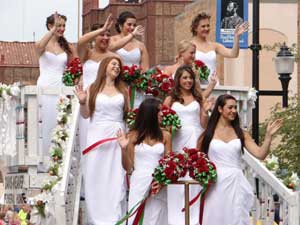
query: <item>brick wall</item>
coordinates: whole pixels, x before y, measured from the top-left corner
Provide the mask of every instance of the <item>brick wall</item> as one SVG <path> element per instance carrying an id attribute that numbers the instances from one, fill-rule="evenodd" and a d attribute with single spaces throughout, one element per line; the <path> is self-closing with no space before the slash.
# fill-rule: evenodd
<path id="1" fill-rule="evenodd" d="M 83 0 L 83 4 L 82 8 L 83 7 L 82 9 L 83 15 L 87 14 L 90 10 L 94 9 L 98 9 L 99 8 L 98 1 L 98 0 Z"/>
<path id="2" fill-rule="evenodd" d="M 125 3 L 120 0 L 111 0 L 109 6 L 103 9 L 91 10 L 90 12 L 83 16 L 83 33 L 89 32 L 92 23 L 103 23 L 108 14 L 112 13 L 114 21 L 120 13 L 125 10 L 133 12 L 137 18 L 138 24 L 145 26 L 145 33 L 144 42 L 149 52 L 151 66 L 162 64 L 173 64 L 175 43 L 174 22 L 175 17 L 184 11 L 184 7 L 193 1 L 189 0 L 150 0 L 152 1 L 145 0 L 140 3 Z M 114 28 L 112 33 L 115 33 Z"/>
<path id="3" fill-rule="evenodd" d="M 0 70 L 0 83 L 11 84 L 15 82 L 22 82 L 23 84 L 30 85 L 35 85 L 37 81 L 39 74 L 39 69 L 38 67 L 34 67 L 8 66 L 2 67 L 1 65 Z"/>

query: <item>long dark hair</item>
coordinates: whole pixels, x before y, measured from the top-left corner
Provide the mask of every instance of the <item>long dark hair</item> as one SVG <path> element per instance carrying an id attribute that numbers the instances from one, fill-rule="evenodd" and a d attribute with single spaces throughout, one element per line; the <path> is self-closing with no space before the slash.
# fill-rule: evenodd
<path id="1" fill-rule="evenodd" d="M 182 104 L 185 102 L 181 96 L 180 83 L 180 79 L 183 74 L 184 71 L 188 72 L 191 76 L 193 80 L 193 84 L 191 88 L 191 92 L 193 96 L 200 105 L 202 106 L 203 98 L 200 87 L 200 85 L 196 83 L 196 76 L 191 66 L 187 65 L 183 65 L 185 66 L 180 66 L 176 71 L 174 79 L 174 86 L 172 89 L 171 94 L 172 102 L 178 101 L 179 102 Z"/>
<path id="2" fill-rule="evenodd" d="M 135 123 L 133 130 L 137 132 L 136 144 L 138 144 L 142 143 L 145 138 L 148 137 L 155 140 L 162 141 L 163 139 L 163 134 L 161 129 L 160 128 L 158 117 L 158 114 L 160 110 L 159 108 L 161 104 L 161 101 L 157 99 L 153 98 L 149 98 L 149 99 L 144 100 L 139 107 Z"/>
<path id="3" fill-rule="evenodd" d="M 129 17 L 130 18 L 136 19 L 135 15 L 132 13 L 128 11 L 125 11 L 121 13 L 118 18 L 115 24 L 115 28 L 118 33 L 122 33 L 121 32 L 120 26 L 124 26 L 123 25 Z"/>
<path id="4" fill-rule="evenodd" d="M 227 100 L 233 100 L 237 102 L 237 100 L 231 95 L 227 94 L 223 94 L 218 97 L 215 104 L 214 108 L 208 122 L 207 127 L 203 134 L 201 136 L 202 140 L 202 144 L 200 148 L 201 151 L 207 154 L 208 154 L 209 146 L 212 139 L 217 125 L 220 117 L 219 107 L 223 108 L 225 105 Z M 240 120 L 238 114 L 237 114 L 235 120 L 231 121 L 231 125 L 241 142 L 241 150 L 243 154 L 244 150 L 243 152 L 244 143 L 244 135 L 243 131 L 240 126 Z"/>
<path id="5" fill-rule="evenodd" d="M 72 55 L 72 51 L 71 50 L 68 42 L 64 36 L 60 36 L 58 39 L 58 42 L 61 48 L 66 52 L 68 56 Z M 49 31 L 49 26 L 47 25 L 54 25 L 55 19 L 54 14 L 53 14 L 48 17 L 47 16 L 46 22 L 46 26 Z M 65 21 L 65 22 L 67 21 L 67 17 L 63 15 L 59 14 L 57 15 Z"/>
<path id="6" fill-rule="evenodd" d="M 106 69 L 111 60 L 115 59 L 119 62 L 120 68 L 120 72 L 119 76 L 115 78 L 115 86 L 119 92 L 123 94 L 125 100 L 124 109 L 124 113 L 128 111 L 128 94 L 126 86 L 124 82 L 121 77 L 122 72 L 122 63 L 119 57 L 115 56 L 111 56 L 111 57 L 104 58 L 101 62 L 99 67 L 96 79 L 91 85 L 89 89 L 89 100 L 88 104 L 90 112 L 90 117 L 92 117 L 95 110 L 95 104 L 98 93 L 102 91 L 106 82 Z"/>

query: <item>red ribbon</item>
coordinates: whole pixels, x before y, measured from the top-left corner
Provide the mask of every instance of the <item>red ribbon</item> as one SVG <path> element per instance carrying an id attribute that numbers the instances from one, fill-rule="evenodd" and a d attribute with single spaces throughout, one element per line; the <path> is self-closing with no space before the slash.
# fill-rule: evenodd
<path id="1" fill-rule="evenodd" d="M 205 203 L 205 199 L 206 195 L 208 192 L 210 188 L 211 183 L 209 182 L 207 187 L 206 192 L 204 192 L 202 197 L 201 200 L 200 205 L 199 220 L 199 224 L 202 225 L 203 220 L 203 216 Z"/>
<path id="2" fill-rule="evenodd" d="M 189 206 L 193 205 L 197 200 L 200 196 L 201 200 L 200 201 L 199 220 L 199 224 L 202 225 L 203 219 L 204 207 L 205 203 L 205 199 L 206 195 L 208 192 L 210 188 L 211 183 L 209 182 L 208 181 L 208 185 L 205 191 L 203 192 L 202 193 L 203 189 L 189 202 Z M 185 212 L 185 208 L 184 208 L 180 211 Z"/>
<path id="3" fill-rule="evenodd" d="M 84 155 L 91 151 L 97 147 L 107 142 L 114 141 L 112 140 L 117 140 L 117 139 L 115 136 L 114 138 L 110 138 L 104 139 L 101 140 L 96 142 L 88 147 L 84 150 L 83 150 L 82 154 Z"/>
<path id="4" fill-rule="evenodd" d="M 138 208 L 136 217 L 135 218 L 132 225 L 139 225 L 139 223 L 141 219 L 143 216 L 144 211 L 146 203 L 146 202 L 149 197 L 147 197 L 141 204 Z"/>

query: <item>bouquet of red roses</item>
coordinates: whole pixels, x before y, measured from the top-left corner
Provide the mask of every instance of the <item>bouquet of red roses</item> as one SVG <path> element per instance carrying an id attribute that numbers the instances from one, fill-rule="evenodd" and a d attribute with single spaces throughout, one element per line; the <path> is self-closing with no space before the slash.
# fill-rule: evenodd
<path id="1" fill-rule="evenodd" d="M 130 86 L 135 85 L 135 81 L 140 77 L 142 73 L 141 72 L 141 68 L 136 65 L 133 64 L 131 67 L 127 66 L 123 66 L 123 72 L 122 77 L 125 82 Z"/>
<path id="2" fill-rule="evenodd" d="M 76 85 L 79 81 L 82 74 L 82 65 L 80 60 L 77 56 L 76 58 L 72 59 L 67 65 L 65 70 L 63 74 L 62 80 L 65 85 L 68 86 L 72 86 Z"/>
<path id="3" fill-rule="evenodd" d="M 184 148 L 184 151 L 188 156 L 187 166 L 189 171 L 189 176 L 200 183 L 203 187 L 204 190 L 206 190 L 208 186 L 212 183 L 216 182 L 217 178 L 217 174 L 215 165 L 208 158 L 206 154 L 196 149 L 192 149 Z"/>
<path id="4" fill-rule="evenodd" d="M 207 81 L 209 76 L 210 72 L 209 68 L 200 60 L 195 60 L 194 63 L 194 67 L 196 71 L 196 73 L 198 76 L 201 82 L 202 81 Z"/>
<path id="5" fill-rule="evenodd" d="M 134 109 L 131 109 L 127 112 L 125 120 L 128 125 L 128 126 L 130 129 L 134 126 L 136 118 L 138 112 L 138 108 Z"/>
<path id="6" fill-rule="evenodd" d="M 187 160 L 187 156 L 188 155 L 179 153 L 177 154 L 176 154 L 172 152 L 170 154 L 166 155 L 161 159 L 159 160 L 159 164 L 155 169 L 153 174 L 152 175 L 154 180 L 155 180 L 159 183 L 165 185 L 167 185 L 178 180 L 178 178 L 185 176 L 186 172 L 187 172 L 186 165 Z"/>
<path id="7" fill-rule="evenodd" d="M 175 130 L 176 131 L 181 128 L 181 122 L 179 118 L 179 117 L 174 110 L 164 105 L 163 104 L 161 110 L 163 115 L 162 118 L 162 127 L 167 128 L 171 131 L 172 135 L 173 134 Z"/>
<path id="8" fill-rule="evenodd" d="M 149 78 L 148 83 L 148 87 L 146 91 L 146 93 L 152 94 L 152 95 L 156 97 L 157 96 L 163 98 L 170 93 L 171 89 L 174 85 L 174 81 L 173 78 L 166 74 L 163 74 L 162 71 L 157 68 L 154 69 L 149 71 L 148 70 L 147 74 Z"/>

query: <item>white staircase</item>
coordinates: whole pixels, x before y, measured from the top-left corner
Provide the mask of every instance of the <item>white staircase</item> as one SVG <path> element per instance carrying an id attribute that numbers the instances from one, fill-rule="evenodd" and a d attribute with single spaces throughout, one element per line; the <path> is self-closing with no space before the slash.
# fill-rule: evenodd
<path id="1" fill-rule="evenodd" d="M 13 167 L 25 166 L 28 168 L 27 172 L 23 173 L 24 179 L 23 185 L 19 191 L 30 193 L 35 189 L 41 188 L 44 179 L 50 176 L 46 173 L 38 173 L 38 165 L 48 164 L 50 157 L 42 155 L 40 149 L 41 143 L 40 138 L 39 111 L 38 96 L 42 94 L 67 95 L 73 96 L 73 88 L 66 87 L 59 89 L 39 89 L 35 86 L 26 86 L 21 88 L 21 94 L 16 103 L 16 149 L 17 155 L 14 157 L 9 157 L 7 166 Z M 271 172 L 266 169 L 264 165 L 245 151 L 244 158 L 244 169 L 246 176 L 251 184 L 256 195 L 251 213 L 253 220 L 253 225 L 257 225 L 257 221 L 261 221 L 262 225 L 273 224 L 275 211 L 279 209 L 280 224 L 299 225 L 300 223 L 299 193 L 292 191 L 284 186 Z M 55 189 L 54 196 L 55 205 L 54 210 L 56 225 L 74 225 L 78 224 L 78 218 L 80 194 L 81 185 L 80 162 L 81 153 L 79 148 L 78 127 L 79 106 L 75 99 L 72 109 L 71 122 L 69 126 L 69 137 L 63 157 L 63 172 L 61 180 Z M 223 86 L 217 88 L 213 93 L 214 97 L 225 93 L 231 94 L 237 98 L 238 102 L 238 107 L 243 127 L 246 128 L 251 120 L 251 105 L 248 99 L 248 88 Z M 275 193 L 279 197 L 278 201 L 274 202 L 273 197 Z"/>

